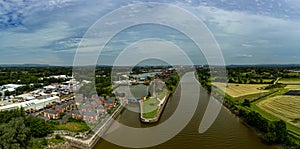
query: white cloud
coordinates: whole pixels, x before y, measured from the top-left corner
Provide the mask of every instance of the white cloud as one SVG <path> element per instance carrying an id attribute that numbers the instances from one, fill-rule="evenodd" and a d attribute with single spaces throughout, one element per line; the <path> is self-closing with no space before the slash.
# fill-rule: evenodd
<path id="1" fill-rule="evenodd" d="M 71 64 L 73 61 L 72 57 L 81 38 L 86 30 L 101 17 L 107 13 L 119 7 L 138 2 L 129 0 L 125 1 L 113 1 L 109 0 L 93 1 L 65 0 L 46 0 L 36 1 L 32 0 L 26 1 L 13 0 L 8 2 L 0 1 L 0 45 L 1 55 L 5 54 L 7 57 L 0 60 L 0 63 L 14 63 L 14 58 L 18 58 L 18 61 L 27 63 L 29 62 L 39 62 L 52 63 Z M 211 1 L 205 3 L 192 0 L 187 0 L 188 3 L 180 2 L 173 3 L 187 9 L 195 14 L 202 19 L 215 36 L 221 47 L 225 56 L 227 63 L 238 63 L 242 57 L 247 57 L 248 62 L 257 63 L 263 63 L 266 56 L 270 56 L 269 60 L 276 63 L 277 61 L 271 57 L 279 54 L 286 61 L 290 61 L 290 56 L 300 55 L 298 40 L 300 37 L 300 20 L 285 13 L 281 15 L 289 15 L 285 19 L 268 15 L 263 15 L 254 12 L 237 10 L 231 10 L 222 6 L 215 7 L 210 5 Z M 117 54 L 112 50 L 119 48 L 121 43 L 125 45 L 132 40 L 127 40 L 123 37 L 118 39 L 118 43 L 109 47 L 107 55 L 112 55 Z M 174 34 L 170 34 L 166 33 L 166 35 L 181 44 L 187 43 L 184 39 Z M 300 4 L 297 0 L 286 0 L 286 4 L 294 9 L 299 8 Z M 278 7 L 280 7 L 288 13 L 295 10 L 287 8 L 283 2 L 278 2 Z M 137 36 L 141 33 L 136 31 L 132 31 L 128 33 L 132 38 Z M 159 12 L 155 12 L 160 19 L 163 19 L 164 11 Z M 86 50 L 90 50 L 93 45 L 85 46 Z M 240 59 L 231 58 L 237 55 Z M 187 19 L 185 24 L 190 24 Z M 172 15 L 176 18 L 177 13 Z M 185 47 L 191 47 L 189 44 Z M 157 33 L 153 30 L 153 34 Z M 172 2 L 163 1 L 167 3 Z"/>

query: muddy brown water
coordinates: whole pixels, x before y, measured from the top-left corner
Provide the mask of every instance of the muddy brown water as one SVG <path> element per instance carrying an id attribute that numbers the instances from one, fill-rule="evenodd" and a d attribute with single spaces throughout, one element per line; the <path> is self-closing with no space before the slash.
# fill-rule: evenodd
<path id="1" fill-rule="evenodd" d="M 208 102 L 209 96 L 204 89 L 199 89 L 201 94 L 199 104 L 196 112 L 193 118 L 187 126 L 178 134 L 170 140 L 162 144 L 155 146 L 149 148 L 154 149 L 201 149 L 199 148 L 206 149 L 275 149 L 281 147 L 275 146 L 267 145 L 254 131 L 243 124 L 238 118 L 225 108 L 223 107 L 220 112 L 217 119 L 209 129 L 205 133 L 201 134 L 198 133 L 199 125 Z M 139 128 L 147 127 L 151 127 L 151 125 L 142 124 L 139 120 L 139 114 L 131 110 L 135 108 L 139 108 L 137 104 L 130 104 L 129 106 L 130 108 L 124 110 L 117 119 L 120 122 L 128 126 Z M 160 120 L 157 124 L 151 124 L 154 125 L 158 125 L 168 119 L 172 115 L 178 104 L 180 93 L 178 90 L 171 98 L 168 102 Z M 95 145 L 94 149 L 125 149 L 125 147 L 119 146 L 102 139 Z M 131 87 L 131 91 L 133 92 L 134 96 L 140 97 L 147 94 L 146 90 L 145 92 L 146 86 L 141 85 Z M 143 139 L 142 135 L 140 139 Z"/>

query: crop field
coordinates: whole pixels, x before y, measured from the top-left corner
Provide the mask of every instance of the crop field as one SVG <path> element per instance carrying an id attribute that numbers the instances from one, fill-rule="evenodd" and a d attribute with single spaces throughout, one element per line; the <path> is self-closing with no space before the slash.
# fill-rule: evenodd
<path id="1" fill-rule="evenodd" d="M 260 90 L 261 87 L 264 87 L 268 85 L 266 84 L 240 84 L 228 83 L 227 87 L 226 88 L 226 93 L 231 96 L 235 98 L 241 97 L 249 95 L 257 94 L 261 93 L 270 92 L 267 90 Z M 223 85 L 220 83 L 215 83 L 213 84 L 217 87 Z"/>
<path id="2" fill-rule="evenodd" d="M 299 126 L 300 126 L 300 96 L 280 95 L 278 96 L 272 97 L 268 99 L 262 101 L 257 104 L 257 106 L 258 106 L 269 113 L 279 117 L 279 118 L 287 120 L 287 121 Z"/>
<path id="3" fill-rule="evenodd" d="M 292 78 L 288 79 L 286 78 L 282 78 L 284 79 L 280 79 L 279 82 L 280 83 L 289 85 L 290 84 L 295 84 L 300 85 L 300 79 L 298 78 Z"/>
<path id="4" fill-rule="evenodd" d="M 298 85 L 288 85 L 284 88 L 291 90 L 300 90 L 300 84 Z"/>

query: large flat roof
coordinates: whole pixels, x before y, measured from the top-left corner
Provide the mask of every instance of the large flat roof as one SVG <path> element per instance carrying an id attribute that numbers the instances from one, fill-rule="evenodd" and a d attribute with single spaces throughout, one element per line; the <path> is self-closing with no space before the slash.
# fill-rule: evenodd
<path id="1" fill-rule="evenodd" d="M 22 107 L 27 107 L 32 105 L 35 104 L 35 105 L 43 103 L 52 101 L 57 100 L 59 100 L 59 97 L 57 96 L 52 96 L 54 97 L 50 97 L 45 99 L 40 99 L 42 100 L 36 99 L 32 100 L 19 103 L 15 103 L 8 105 L 0 107 L 0 111 L 3 110 L 7 110 L 14 109 Z"/>

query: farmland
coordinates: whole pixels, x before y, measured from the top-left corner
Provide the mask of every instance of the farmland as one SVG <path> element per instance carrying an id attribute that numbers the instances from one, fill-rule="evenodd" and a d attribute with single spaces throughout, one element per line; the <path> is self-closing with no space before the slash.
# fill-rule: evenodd
<path id="1" fill-rule="evenodd" d="M 280 96 L 278 96 L 272 97 L 262 101 L 257 104 L 257 106 L 258 106 L 269 113 L 270 113 L 276 116 L 289 122 L 291 122 L 295 125 L 300 126 L 300 96 L 278 95 Z"/>
<path id="2" fill-rule="evenodd" d="M 291 90 L 300 90 L 300 85 L 288 85 L 284 88 Z"/>
<path id="3" fill-rule="evenodd" d="M 298 78 L 282 78 L 284 79 L 280 79 L 279 82 L 280 83 L 289 85 L 290 84 L 295 84 L 300 85 L 300 79 Z"/>
<path id="4" fill-rule="evenodd" d="M 269 91 L 267 90 L 260 90 L 260 88 L 265 87 L 268 85 L 266 84 L 239 84 L 229 83 L 226 88 L 226 93 L 232 97 L 237 98 L 252 95 L 259 96 L 260 93 L 265 93 Z M 217 87 L 223 85 L 220 83 L 215 83 L 213 84 Z"/>

